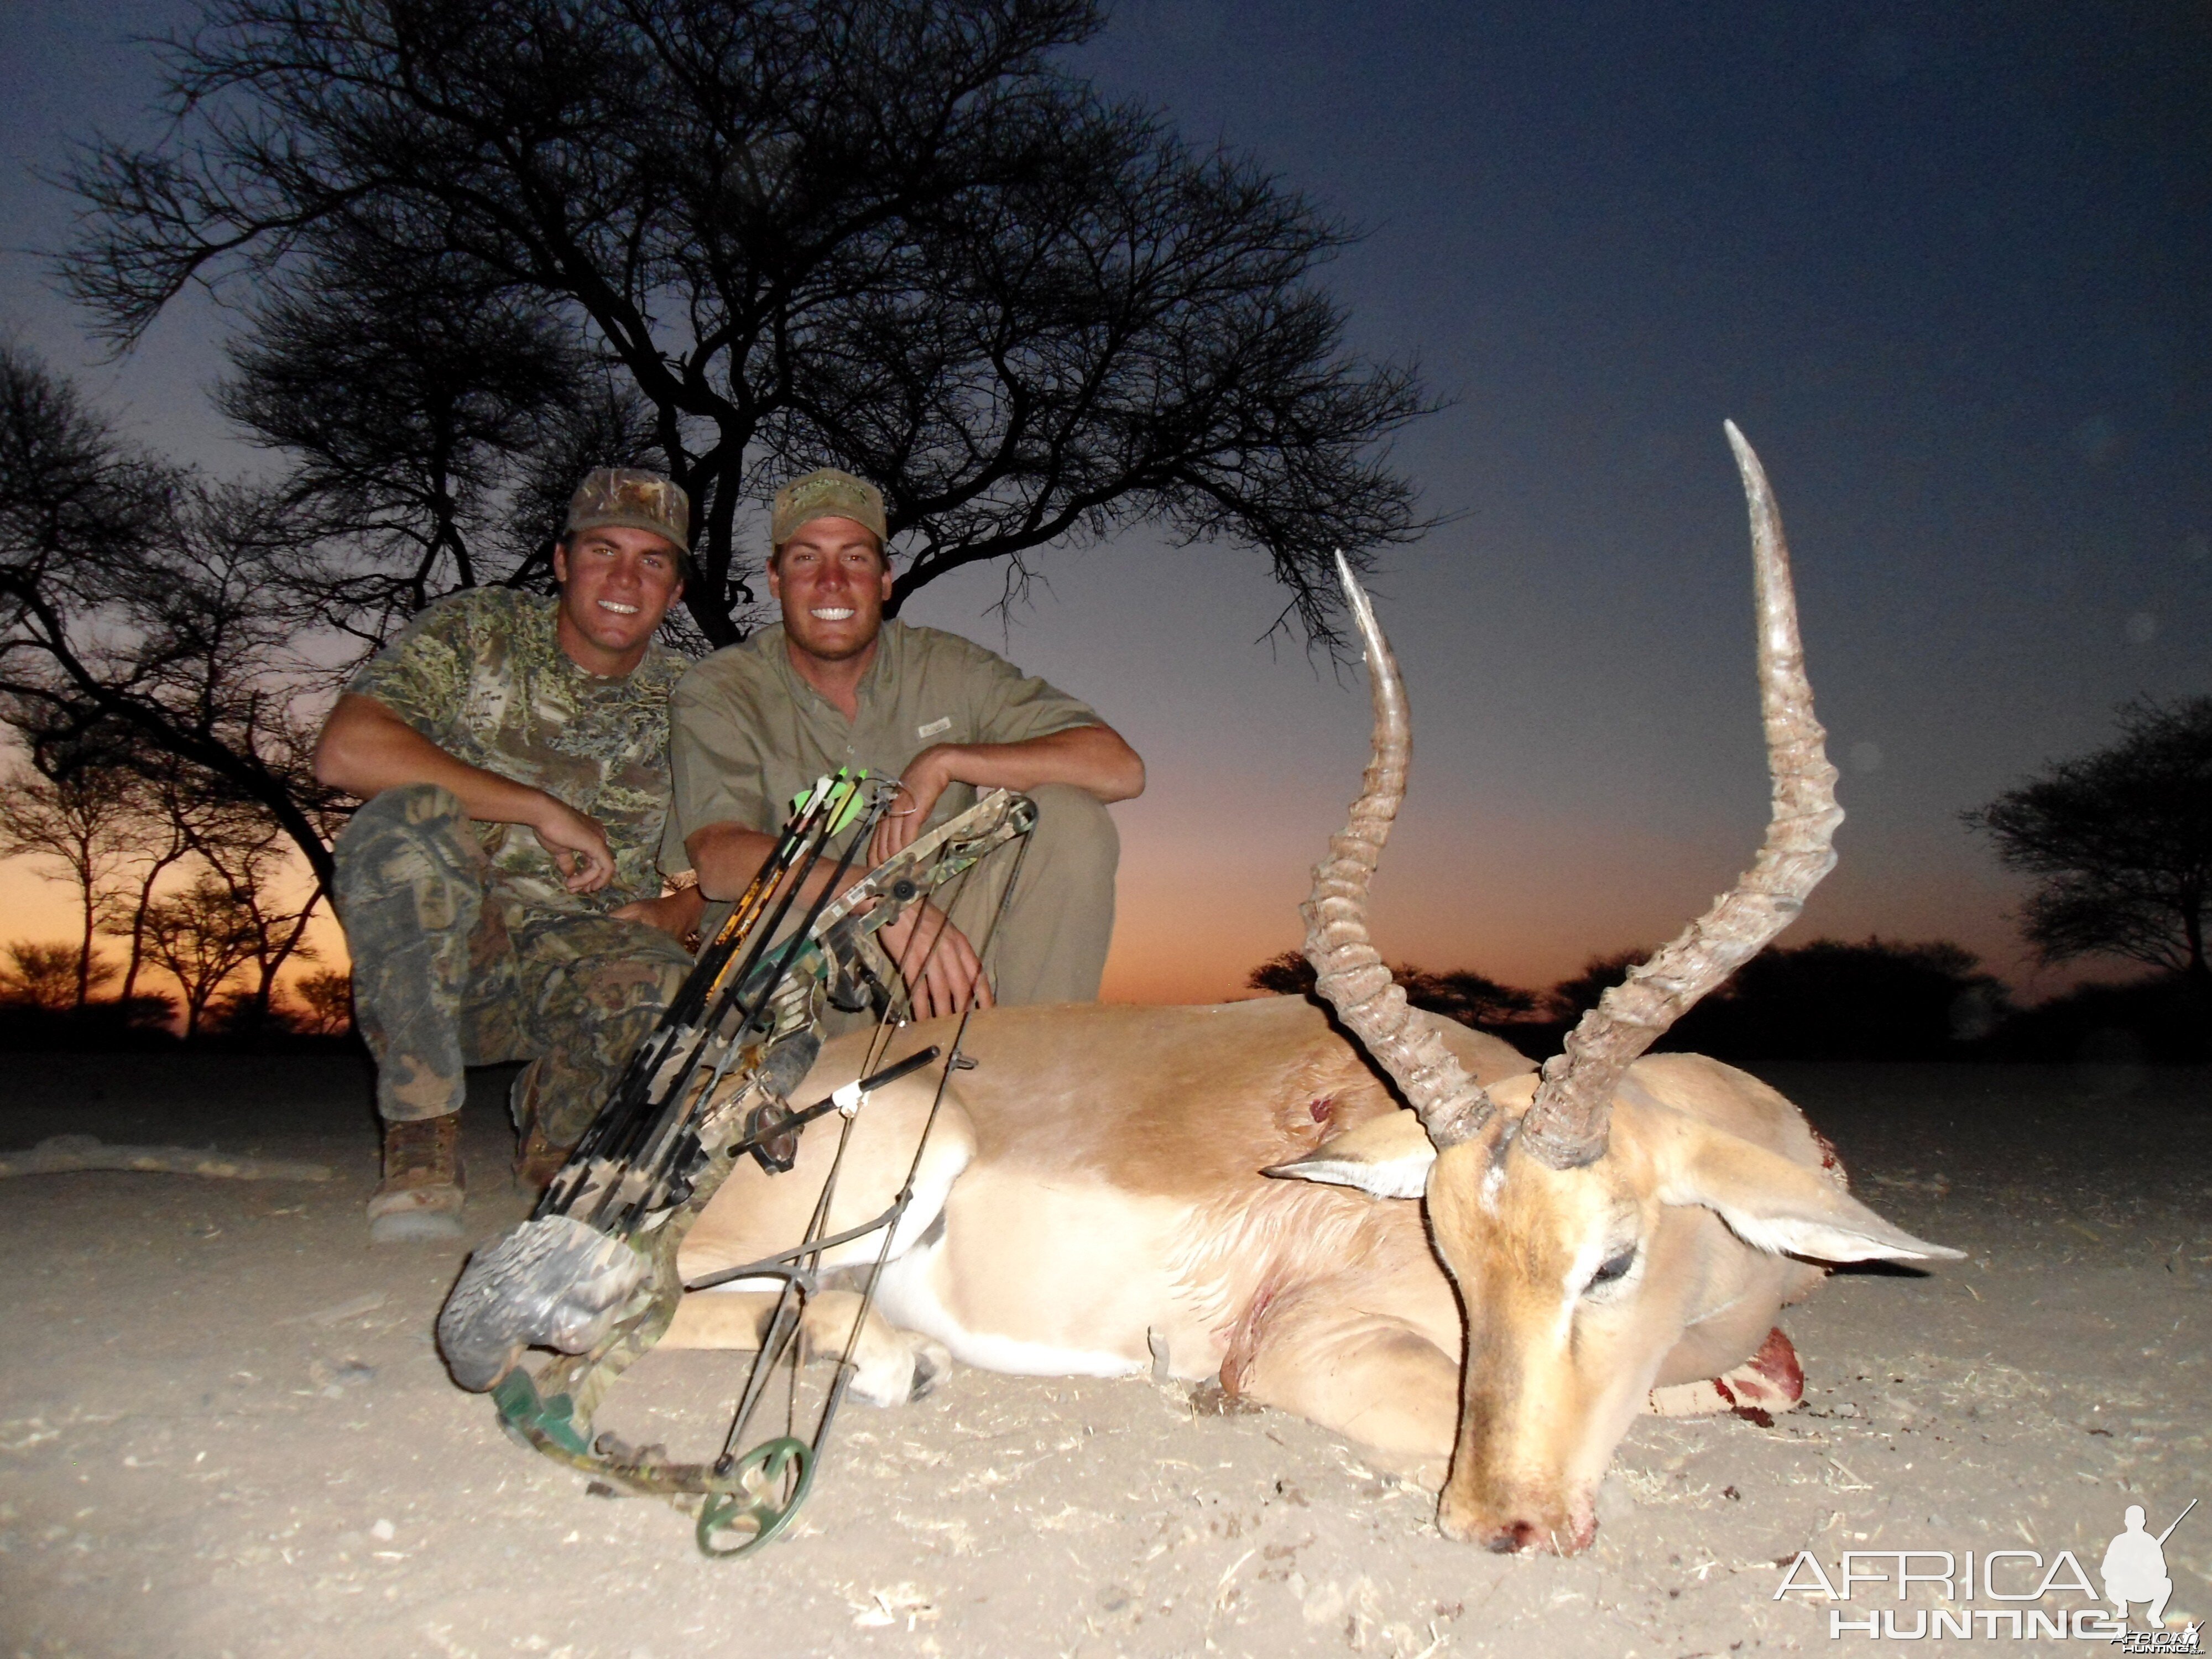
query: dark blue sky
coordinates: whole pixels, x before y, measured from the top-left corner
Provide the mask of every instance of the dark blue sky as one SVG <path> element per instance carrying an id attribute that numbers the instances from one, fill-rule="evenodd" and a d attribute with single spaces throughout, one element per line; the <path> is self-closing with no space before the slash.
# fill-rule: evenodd
<path id="1" fill-rule="evenodd" d="M 1796 550 L 1811 671 L 1845 782 L 1842 864 L 1794 935 L 1954 936 L 2024 981 L 2008 884 L 1955 817 L 2051 758 L 2101 743 L 2121 699 L 2204 692 L 2212 660 L 2212 23 L 2201 6 L 1242 4 L 1136 0 L 1076 62 L 1106 90 L 1161 110 L 1194 141 L 1240 149 L 1369 234 L 1331 270 L 1363 351 L 1417 358 L 1451 407 L 1406 437 L 1398 454 L 1448 525 L 1389 559 L 1378 592 L 1414 693 L 1420 764 L 1377 907 L 1387 952 L 1534 982 L 1571 971 L 1584 954 L 1670 934 L 1748 859 L 1762 821 L 1742 513 L 1719 422 L 1735 417 L 1767 460 Z M 1255 643 L 1277 606 L 1257 560 L 1131 543 L 1063 560 L 1002 637 L 988 578 L 925 597 L 912 615 L 969 630 L 1093 700 L 1152 761 L 1152 791 L 1125 809 L 1124 921 L 1109 988 L 1128 994 L 1214 995 L 1297 933 L 1290 906 L 1358 769 L 1364 698 L 1291 649 Z M 14 249 L 58 239 L 67 205 L 25 177 L 92 122 L 131 126 L 152 76 L 118 37 L 191 15 L 189 5 L 17 3 L 0 11 L 0 201 Z M 188 303 L 123 368 L 92 375 L 151 437 L 218 465 L 239 465 L 204 400 L 220 317 Z M 88 360 L 76 323 L 24 253 L 0 257 L 0 322 L 69 367 Z"/>

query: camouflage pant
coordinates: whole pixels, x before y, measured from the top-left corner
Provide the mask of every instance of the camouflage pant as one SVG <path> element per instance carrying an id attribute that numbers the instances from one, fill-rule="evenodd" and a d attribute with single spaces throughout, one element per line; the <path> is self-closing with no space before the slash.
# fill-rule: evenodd
<path id="1" fill-rule="evenodd" d="M 384 791 L 363 806 L 335 845 L 335 898 L 352 957 L 356 1020 L 378 1066 L 377 1109 L 387 1121 L 422 1120 L 459 1111 L 465 1096 L 464 1066 L 527 1059 L 539 1061 L 532 1091 L 547 1138 L 571 1145 L 592 1120 L 690 966 L 690 957 L 668 935 L 639 922 L 523 904 L 501 892 L 458 798 L 437 786 L 410 786 Z"/>

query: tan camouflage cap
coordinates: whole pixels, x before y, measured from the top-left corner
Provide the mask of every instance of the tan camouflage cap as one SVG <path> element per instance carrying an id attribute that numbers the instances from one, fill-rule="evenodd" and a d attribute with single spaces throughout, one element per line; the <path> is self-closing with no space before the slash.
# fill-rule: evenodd
<path id="1" fill-rule="evenodd" d="M 643 469 L 602 467 L 588 473 L 572 497 L 563 533 L 564 539 L 590 530 L 608 527 L 629 527 L 656 533 L 673 544 L 688 568 L 690 504 L 685 492 L 667 477 Z"/>
<path id="2" fill-rule="evenodd" d="M 842 470 L 824 466 L 785 485 L 774 497 L 771 521 L 771 545 L 777 550 L 805 523 L 821 517 L 841 517 L 858 523 L 875 535 L 880 550 L 888 538 L 886 514 L 881 494 L 874 486 Z"/>

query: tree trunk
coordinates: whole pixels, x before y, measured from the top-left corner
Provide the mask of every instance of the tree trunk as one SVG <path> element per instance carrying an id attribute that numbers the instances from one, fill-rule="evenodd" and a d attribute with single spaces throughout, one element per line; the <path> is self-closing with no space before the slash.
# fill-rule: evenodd
<path id="1" fill-rule="evenodd" d="M 185 984 L 180 978 L 185 994 L 186 1021 L 183 1038 L 187 1043 L 195 1038 L 206 1006 L 216 988 L 216 982 L 205 981 L 196 986 Z"/>
<path id="2" fill-rule="evenodd" d="M 319 883 L 294 921 L 294 925 L 271 958 L 262 968 L 252 1003 L 256 1026 L 265 1026 L 270 1010 L 275 980 L 283 965 L 296 950 L 314 911 L 324 897 L 326 891 Z"/>
<path id="3" fill-rule="evenodd" d="M 2212 963 L 2208 963 L 2201 891 L 2185 890 L 2179 900 L 2186 956 L 2179 977 L 2185 1003 L 2192 1006 L 2199 1021 L 2212 1022 Z"/>
<path id="4" fill-rule="evenodd" d="M 735 564 L 734 516 L 740 501 L 734 468 L 720 466 L 718 458 L 729 453 L 743 457 L 744 447 L 725 434 L 720 445 L 683 475 L 695 502 L 699 500 L 701 482 L 711 479 L 712 489 L 692 556 L 696 568 L 694 580 L 686 595 L 687 610 L 711 646 L 717 649 L 742 641 L 744 636 L 729 612 L 735 598 L 729 580 Z"/>
<path id="5" fill-rule="evenodd" d="M 138 902 L 132 920 L 130 955 L 118 1000 L 126 1007 L 134 994 L 136 981 L 143 964 L 145 916 L 153 896 L 153 890 L 161 875 L 183 855 L 173 847 L 155 860 L 142 880 Z"/>
<path id="6" fill-rule="evenodd" d="M 93 887 L 88 883 L 83 889 L 83 923 L 76 977 L 76 1009 L 81 1013 L 86 1007 L 89 999 L 90 969 L 95 929 L 95 903 Z"/>

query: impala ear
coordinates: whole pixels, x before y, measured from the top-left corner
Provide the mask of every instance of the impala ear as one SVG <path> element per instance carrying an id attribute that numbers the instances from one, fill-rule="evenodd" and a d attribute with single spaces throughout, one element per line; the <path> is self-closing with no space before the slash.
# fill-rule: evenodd
<path id="1" fill-rule="evenodd" d="M 1262 1170 L 1265 1176 L 1355 1188 L 1377 1198 L 1419 1199 L 1424 1194 L 1428 1173 L 1436 1158 L 1436 1149 L 1413 1111 L 1399 1109 L 1387 1112 L 1332 1138 L 1300 1158 Z"/>
<path id="2" fill-rule="evenodd" d="M 1819 1173 L 1730 1133 L 1680 1116 L 1659 1158 L 1662 1201 L 1711 1208 L 1744 1243 L 1763 1250 L 1832 1262 L 1963 1259 L 1965 1252 L 1922 1241 L 1895 1226 L 1841 1190 Z"/>

